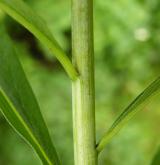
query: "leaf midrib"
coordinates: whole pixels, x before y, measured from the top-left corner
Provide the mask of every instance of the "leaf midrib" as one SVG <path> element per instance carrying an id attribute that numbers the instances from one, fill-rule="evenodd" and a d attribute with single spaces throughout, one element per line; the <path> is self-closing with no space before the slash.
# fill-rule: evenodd
<path id="1" fill-rule="evenodd" d="M 0 88 L 0 94 L 2 94 L 2 95 L 5 99 L 10 107 L 11 108 L 18 119 L 24 127 L 28 133 L 31 138 L 37 146 L 47 162 L 48 162 L 49 165 L 53 165 L 51 161 L 48 157 L 43 149 L 39 143 L 36 139 L 34 135 L 33 135 L 31 130 L 30 129 L 25 123 L 25 122 L 18 112 L 17 111 L 15 107 L 9 99 L 8 97 L 3 90 L 3 89 Z"/>

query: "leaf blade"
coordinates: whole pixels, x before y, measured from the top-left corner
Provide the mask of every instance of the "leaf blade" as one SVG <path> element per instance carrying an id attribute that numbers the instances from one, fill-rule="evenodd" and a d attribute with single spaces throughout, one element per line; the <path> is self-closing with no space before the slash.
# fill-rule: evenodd
<path id="1" fill-rule="evenodd" d="M 138 111 L 141 106 L 145 103 L 146 103 L 146 101 L 150 99 L 157 94 L 160 90 L 160 77 L 159 77 L 154 81 L 139 95 L 131 102 L 117 118 L 113 123 L 112 125 L 105 134 L 102 138 L 97 145 L 97 151 L 100 152 L 104 149 L 104 148 L 110 141 L 125 125 Z"/>
<path id="2" fill-rule="evenodd" d="M 47 47 L 50 49 L 50 50 L 56 57 L 62 65 L 68 74 L 71 79 L 74 80 L 77 78 L 78 74 L 70 60 L 57 42 L 50 31 L 46 25 L 45 21 L 40 17 L 26 4 L 21 0 L 0 0 L 0 8 L 10 16 L 22 25 L 27 29 L 38 39 Z"/>
<path id="3" fill-rule="evenodd" d="M 0 27 L 0 37 L 1 35 L 0 44 L 0 109 L 5 117 L 9 122 L 26 141 L 34 148 L 44 164 L 49 165 L 59 165 L 60 163 L 56 152 L 51 140 L 46 126 L 42 116 L 40 112 L 40 109 L 31 88 L 26 78 L 22 68 L 18 60 L 14 49 L 3 27 Z"/>

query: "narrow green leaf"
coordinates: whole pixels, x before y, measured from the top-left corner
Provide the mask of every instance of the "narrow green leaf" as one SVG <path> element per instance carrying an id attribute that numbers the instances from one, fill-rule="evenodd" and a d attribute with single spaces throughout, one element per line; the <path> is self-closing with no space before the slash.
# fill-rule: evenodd
<path id="1" fill-rule="evenodd" d="M 160 165 L 160 147 L 154 156 L 153 159 L 153 161 L 152 159 L 151 165 Z"/>
<path id="2" fill-rule="evenodd" d="M 153 96 L 159 92 L 160 88 L 160 77 L 158 77 L 155 81 L 150 84 L 139 96 L 135 98 L 135 99 L 120 115 L 115 121 L 113 124 L 102 138 L 98 144 L 97 145 L 97 151 L 99 152 L 103 150 L 104 148 L 110 141 L 113 137 L 114 136 L 119 132 L 124 125 L 126 125 L 129 120 L 135 115 L 142 105 L 147 101 Z"/>
<path id="3" fill-rule="evenodd" d="M 9 15 L 35 35 L 45 46 L 49 48 L 54 55 L 55 55 L 62 65 L 72 80 L 74 80 L 76 79 L 78 74 L 77 73 L 70 60 L 62 49 L 56 41 L 51 33 L 47 27 L 45 21 L 41 18 L 28 6 L 21 0 L 0 0 L 0 8 Z"/>
<path id="4" fill-rule="evenodd" d="M 59 160 L 56 152 L 54 147 L 52 143 L 46 126 L 42 116 L 38 105 L 34 95 L 28 82 L 26 78 L 22 68 L 16 56 L 16 54 L 11 42 L 4 29 L 1 24 L 0 29 L 0 109 L 7 120 L 16 131 L 33 147 L 45 165 L 60 165 Z"/>

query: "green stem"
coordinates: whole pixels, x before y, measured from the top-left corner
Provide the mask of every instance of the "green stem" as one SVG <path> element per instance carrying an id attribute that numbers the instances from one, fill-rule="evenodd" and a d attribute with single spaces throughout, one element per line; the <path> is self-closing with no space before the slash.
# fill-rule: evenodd
<path id="1" fill-rule="evenodd" d="M 94 80 L 94 59 L 93 36 L 93 4 L 92 0 L 72 0 L 72 38 L 73 58 L 73 62 L 80 75 L 78 79 L 72 83 L 73 91 L 73 120 L 74 142 L 74 147 L 75 165 L 97 165 L 97 156 L 95 140 L 95 103 Z"/>

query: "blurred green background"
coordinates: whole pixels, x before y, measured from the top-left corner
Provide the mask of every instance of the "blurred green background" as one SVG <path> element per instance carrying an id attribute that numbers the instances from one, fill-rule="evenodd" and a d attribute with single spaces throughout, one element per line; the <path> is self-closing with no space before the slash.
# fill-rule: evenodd
<path id="1" fill-rule="evenodd" d="M 117 116 L 128 104 L 136 96 L 151 82 L 159 75 L 160 69 L 160 0 L 94 0 L 94 19 L 95 41 L 95 69 L 96 91 L 96 124 L 97 139 L 98 141 Z M 6 26 L 8 32 L 13 41 L 24 69 L 40 104 L 42 112 L 49 129 L 52 138 L 62 160 L 63 165 L 73 165 L 73 150 L 72 127 L 71 88 L 71 84 L 64 71 L 57 61 L 43 45 L 33 37 L 30 33 L 0 11 L 0 19 Z M 99 158 L 100 165 L 149 165 L 158 148 L 160 141 L 160 114 L 159 107 L 160 105 L 159 96 L 150 103 L 133 119 L 129 123 L 112 141 L 108 146 L 101 154 Z M 31 7 L 44 18 L 56 38 L 67 53 L 71 56 L 71 4 L 70 0 L 25 0 Z M 15 132 L 8 124 L 0 113 L 0 165 L 40 165 L 40 160 L 32 150 Z"/>

